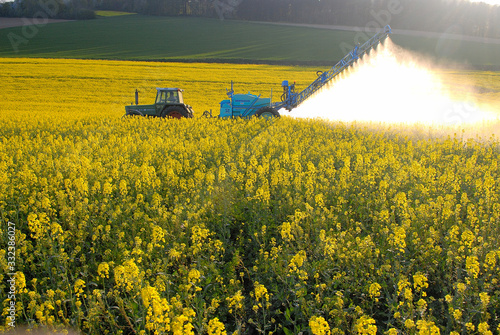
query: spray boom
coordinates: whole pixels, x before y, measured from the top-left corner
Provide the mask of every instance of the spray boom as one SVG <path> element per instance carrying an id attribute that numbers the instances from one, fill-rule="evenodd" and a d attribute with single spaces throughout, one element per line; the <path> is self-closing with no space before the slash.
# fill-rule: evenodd
<path id="1" fill-rule="evenodd" d="M 379 44 L 390 34 L 392 33 L 391 27 L 388 25 L 362 45 L 356 45 L 352 51 L 345 56 L 334 66 L 326 72 L 318 72 L 318 78 L 301 92 L 297 93 L 295 91 L 295 83 L 290 86 L 286 80 L 282 82 L 283 92 L 281 102 L 274 105 L 276 109 L 284 108 L 290 111 L 296 107 L 316 92 L 343 71 L 350 66 L 357 60 Z"/>

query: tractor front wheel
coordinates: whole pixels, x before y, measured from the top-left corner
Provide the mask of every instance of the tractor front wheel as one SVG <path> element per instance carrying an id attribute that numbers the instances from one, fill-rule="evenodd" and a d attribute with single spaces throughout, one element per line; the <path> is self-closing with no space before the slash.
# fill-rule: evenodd
<path id="1" fill-rule="evenodd" d="M 161 114 L 161 117 L 166 118 L 173 118 L 175 119 L 186 118 L 188 117 L 187 113 L 183 108 L 176 106 L 173 106 L 165 108 Z"/>
<path id="2" fill-rule="evenodd" d="M 279 112 L 275 109 L 271 107 L 262 107 L 264 108 L 260 108 L 256 113 L 257 118 L 258 117 L 262 117 L 268 120 L 276 117 L 280 117 L 280 116 Z"/>

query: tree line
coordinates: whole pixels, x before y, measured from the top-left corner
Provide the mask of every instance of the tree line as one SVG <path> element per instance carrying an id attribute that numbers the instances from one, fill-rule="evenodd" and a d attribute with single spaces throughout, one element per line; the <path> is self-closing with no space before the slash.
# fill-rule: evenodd
<path id="1" fill-rule="evenodd" d="M 31 16 L 43 9 L 43 4 L 58 3 L 59 10 L 56 16 L 66 18 L 94 18 L 94 10 L 113 10 L 133 12 L 147 15 L 190 16 L 263 21 L 355 26 L 362 27 L 373 27 L 389 24 L 394 28 L 401 29 L 458 33 L 474 36 L 500 38 L 500 6 L 493 6 L 482 3 L 473 3 L 467 0 L 16 0 L 0 6 L 0 16 Z"/>
<path id="2" fill-rule="evenodd" d="M 85 0 L 16 0 L 14 1 L 7 1 L 0 4 L 0 17 L 16 17 L 68 19 L 80 20 L 85 19 L 93 19 L 96 17 L 92 0 L 89 1 Z"/>

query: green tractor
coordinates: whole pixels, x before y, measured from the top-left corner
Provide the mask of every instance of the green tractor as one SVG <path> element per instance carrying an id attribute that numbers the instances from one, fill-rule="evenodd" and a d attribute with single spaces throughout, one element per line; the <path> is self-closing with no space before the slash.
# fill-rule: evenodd
<path id="1" fill-rule="evenodd" d="M 146 116 L 168 118 L 174 118 L 178 119 L 183 118 L 193 118 L 194 112 L 191 106 L 184 104 L 182 94 L 183 90 L 178 88 L 157 88 L 157 93 L 155 103 L 150 105 L 138 105 L 138 91 L 135 92 L 135 105 L 131 105 L 125 106 L 126 116 Z"/>

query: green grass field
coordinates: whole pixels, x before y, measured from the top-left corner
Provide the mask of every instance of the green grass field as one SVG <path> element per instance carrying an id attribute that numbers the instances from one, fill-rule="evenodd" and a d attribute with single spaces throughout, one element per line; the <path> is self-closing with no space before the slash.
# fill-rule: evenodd
<path id="1" fill-rule="evenodd" d="M 117 11 L 109 11 L 99 10 L 101 11 L 96 11 L 95 13 L 98 18 L 105 18 L 118 16 L 127 15 L 131 15 L 136 13 L 125 12 Z"/>
<path id="2" fill-rule="evenodd" d="M 310 63 L 331 64 L 344 56 L 345 52 L 341 47 L 342 43 L 354 46 L 356 32 L 326 30 L 301 27 L 280 26 L 237 21 L 222 21 L 214 19 L 167 17 L 153 17 L 137 15 L 125 15 L 96 20 L 67 22 L 42 26 L 9 28 L 0 30 L 0 57 L 29 57 L 142 60 L 213 61 L 223 62 Z M 472 42 L 444 40 L 408 36 L 392 35 L 394 42 L 405 48 L 423 53 L 433 58 L 449 54 L 449 58 L 439 61 L 445 64 L 456 63 L 485 67 L 500 67 L 500 44 L 488 44 Z M 17 53 L 12 44 L 12 40 L 17 41 Z"/>

